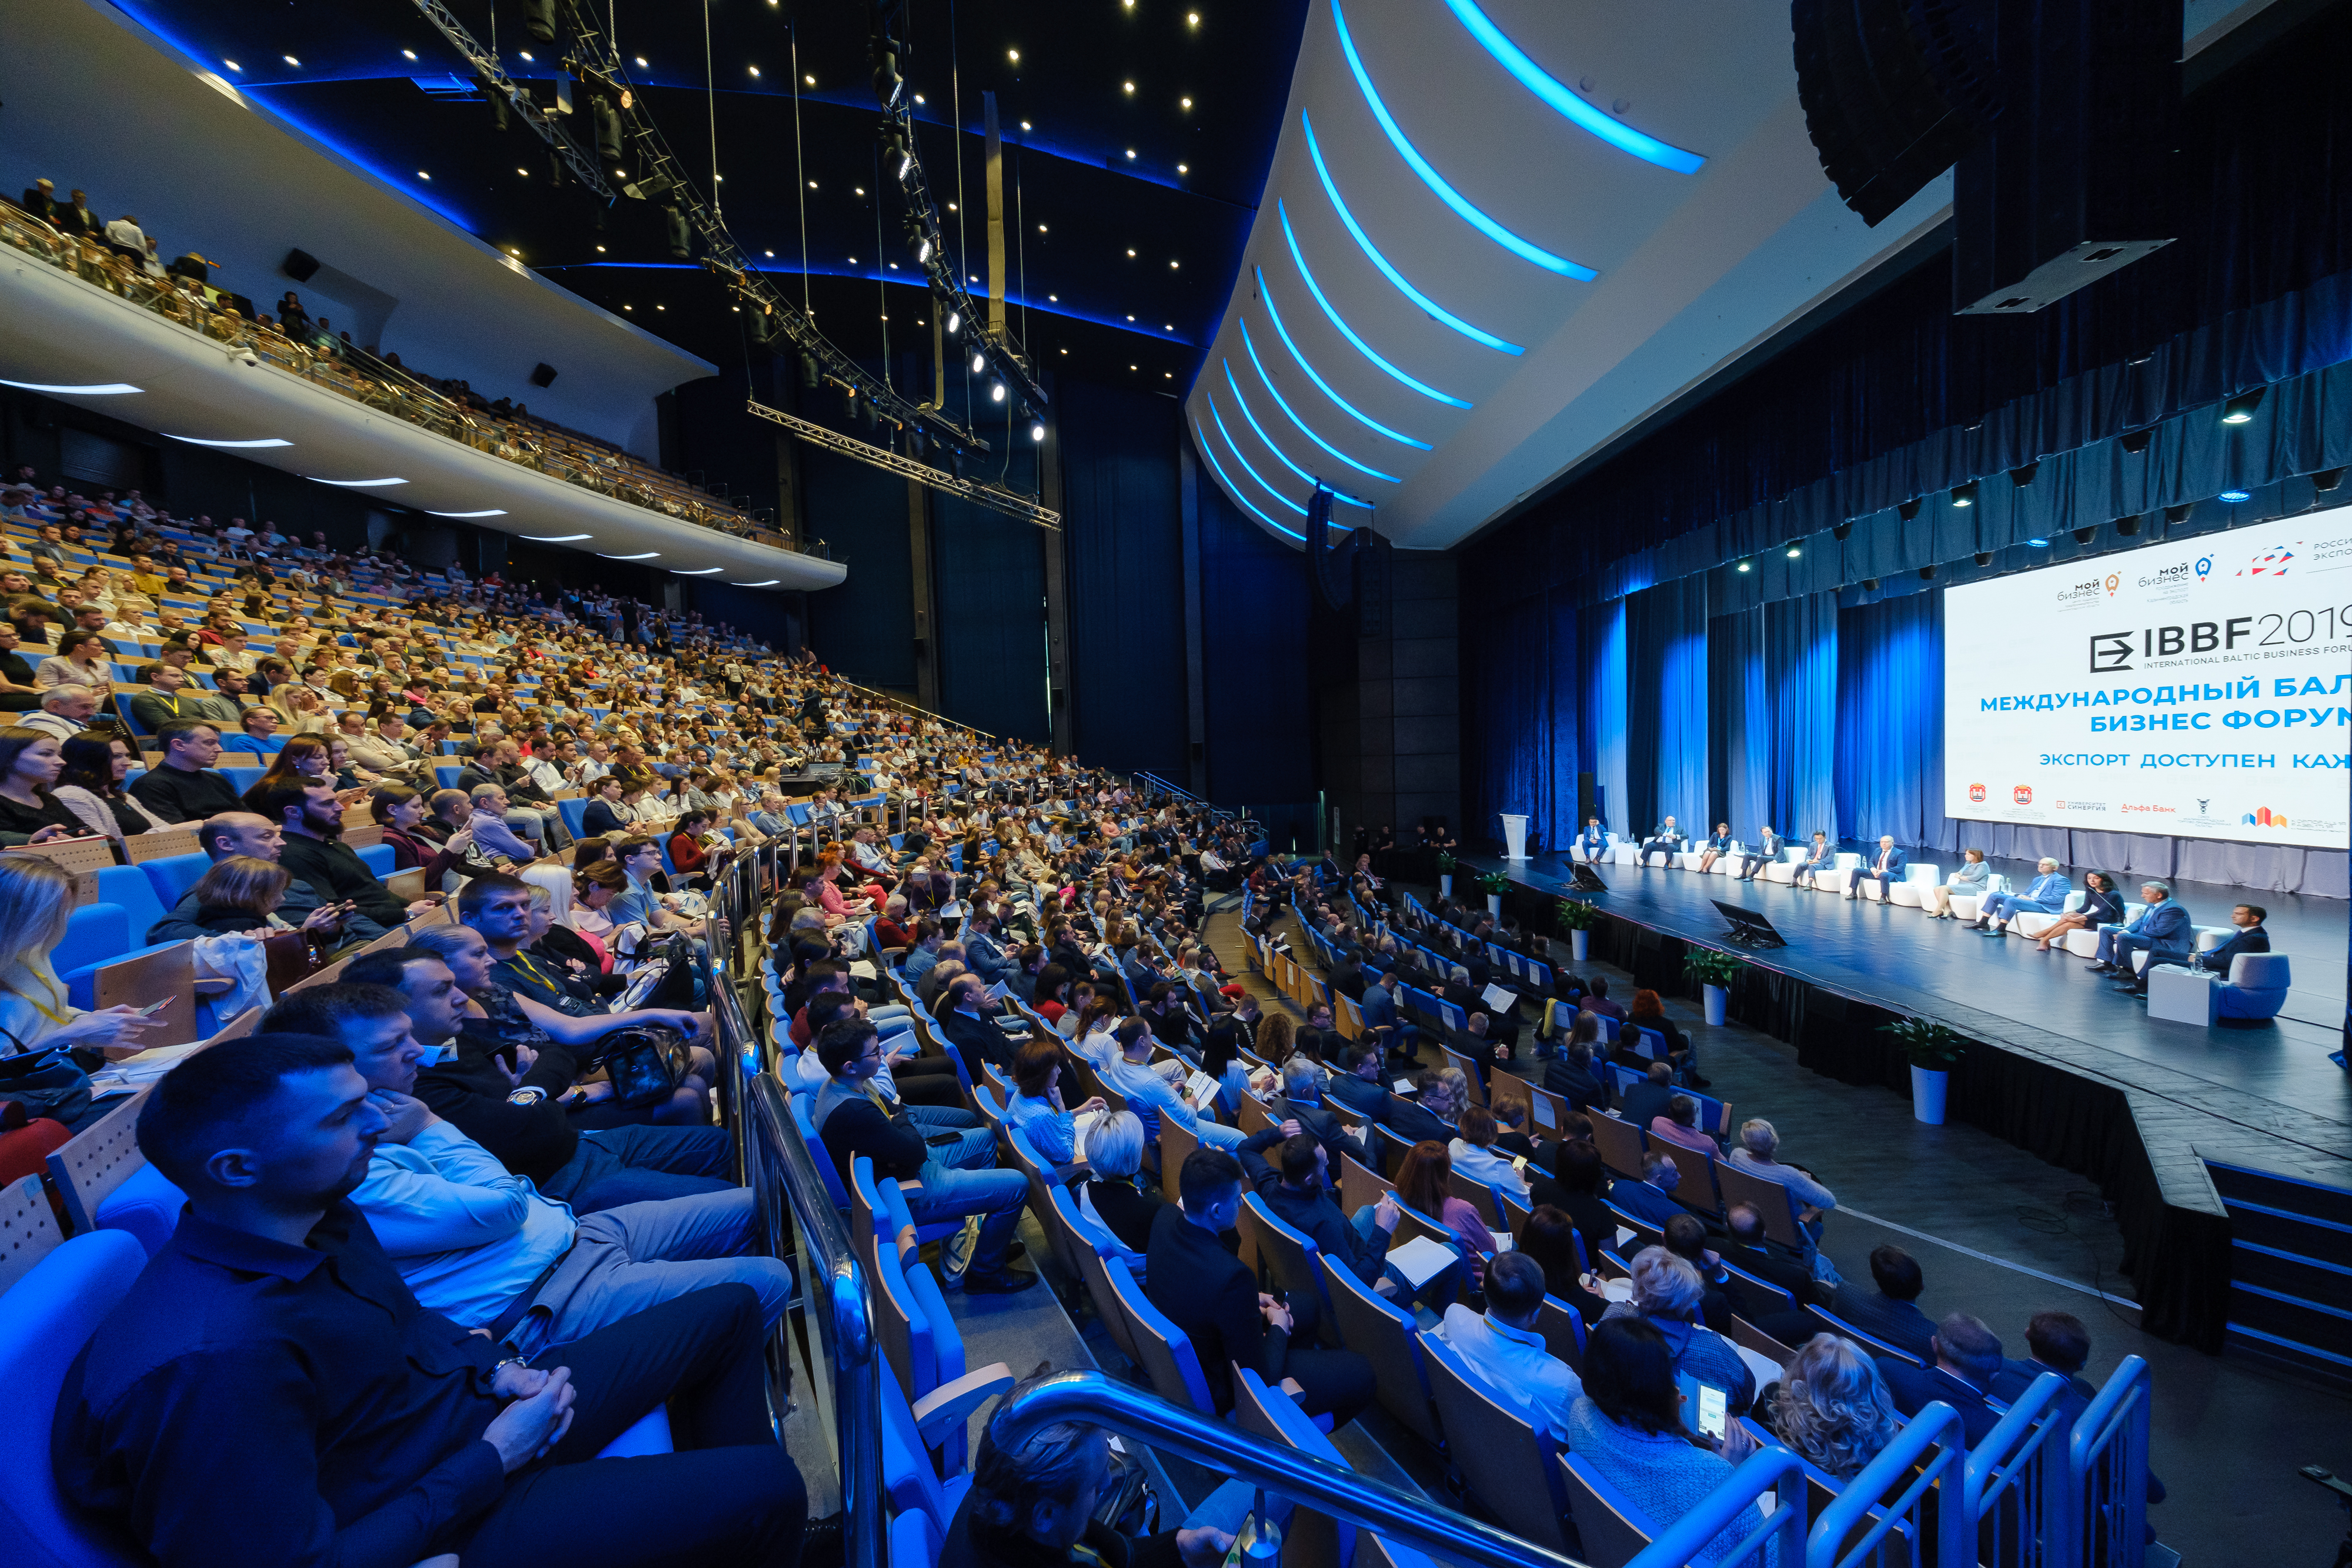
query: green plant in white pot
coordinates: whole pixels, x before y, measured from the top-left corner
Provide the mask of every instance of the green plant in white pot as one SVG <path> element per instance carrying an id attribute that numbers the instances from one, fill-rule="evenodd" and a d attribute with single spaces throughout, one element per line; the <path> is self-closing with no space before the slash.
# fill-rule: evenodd
<path id="1" fill-rule="evenodd" d="M 1748 967 L 1742 960 L 1717 949 L 1694 948 L 1685 955 L 1685 977 L 1701 985 L 1706 1024 L 1719 1028 L 1727 1022 L 1729 988 L 1738 972 Z"/>
<path id="2" fill-rule="evenodd" d="M 1509 877 L 1504 872 L 1496 871 L 1482 873 L 1475 878 L 1477 885 L 1486 896 L 1488 912 L 1499 920 L 1501 914 L 1502 898 L 1511 885 Z"/>
<path id="3" fill-rule="evenodd" d="M 1564 897 L 1558 900 L 1555 906 L 1556 925 L 1570 936 L 1572 961 L 1580 963 L 1588 961 L 1591 933 L 1601 918 L 1600 912 L 1590 902 Z"/>
<path id="4" fill-rule="evenodd" d="M 1955 1030 L 1937 1020 L 1913 1018 L 1881 1026 L 1881 1031 L 1894 1035 L 1902 1042 L 1911 1067 L 1915 1119 L 1927 1124 L 1940 1125 L 1945 1122 L 1950 1073 L 1965 1057 L 1966 1041 Z"/>
<path id="5" fill-rule="evenodd" d="M 1438 875 L 1440 897 L 1450 898 L 1453 885 L 1453 875 L 1456 864 L 1455 858 L 1450 852 L 1439 851 L 1434 857 L 1434 867 Z"/>

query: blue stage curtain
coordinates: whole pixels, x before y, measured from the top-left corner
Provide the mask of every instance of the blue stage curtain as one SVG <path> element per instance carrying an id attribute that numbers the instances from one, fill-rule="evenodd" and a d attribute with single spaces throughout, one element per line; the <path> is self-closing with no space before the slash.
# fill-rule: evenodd
<path id="1" fill-rule="evenodd" d="M 1628 838 L 1635 833 L 1630 794 L 1627 717 L 1627 620 L 1625 601 L 1611 600 L 1580 617 L 1580 665 L 1584 677 L 1580 696 L 1580 768 L 1594 774 L 1598 810 L 1606 828 Z"/>
<path id="2" fill-rule="evenodd" d="M 1770 812 L 1770 738 L 1775 727 L 1769 699 L 1765 618 L 1761 607 L 1712 618 L 1708 626 L 1711 764 L 1710 821 L 1727 821 L 1735 837 L 1747 843 L 1758 842 L 1759 827 L 1780 822 Z"/>
<path id="3" fill-rule="evenodd" d="M 1500 835 L 1499 812 L 1527 813 L 1531 840 L 1547 847 L 1565 844 L 1576 832 L 1580 761 L 1578 696 L 1579 617 L 1574 607 L 1538 596 L 1516 601 L 1480 632 L 1480 641 L 1509 653 L 1485 665 L 1468 686 L 1472 722 L 1465 754 L 1470 836 Z"/>
<path id="4" fill-rule="evenodd" d="M 1764 809 L 1773 825 L 1792 839 L 1806 842 L 1816 830 L 1839 837 L 1832 778 L 1838 737 L 1839 615 L 1835 592 L 1821 592 L 1768 604 L 1763 611 L 1764 659 L 1770 712 L 1768 775 Z"/>
<path id="5" fill-rule="evenodd" d="M 1637 738 L 1648 732 L 1651 761 L 1649 803 L 1636 825 L 1643 828 L 1663 816 L 1675 815 L 1686 832 L 1701 833 L 1709 806 L 1706 583 L 1705 578 L 1688 578 L 1654 587 L 1633 598 L 1632 655 L 1633 732 Z M 1637 772 L 1633 784 L 1638 800 L 1644 781 Z"/>
<path id="6" fill-rule="evenodd" d="M 1833 785 L 1838 827 L 1846 837 L 1864 843 L 1890 833 L 1898 845 L 1947 848 L 1952 825 L 1942 814 L 1942 592 L 1932 591 L 1839 612 L 1836 639 L 1838 703 Z"/>

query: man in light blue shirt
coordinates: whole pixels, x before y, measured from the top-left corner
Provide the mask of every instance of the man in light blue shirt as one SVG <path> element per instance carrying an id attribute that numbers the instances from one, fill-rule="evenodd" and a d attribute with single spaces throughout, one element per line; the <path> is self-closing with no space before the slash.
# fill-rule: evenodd
<path id="1" fill-rule="evenodd" d="M 716 1284 L 740 1282 L 758 1292 L 770 1327 L 780 1318 L 793 1291 L 791 1268 L 777 1258 L 742 1256 L 760 1234 L 752 1192 L 747 1187 L 622 1206 L 579 1218 L 412 1096 L 425 1051 L 411 1032 L 404 993 L 380 985 L 333 985 L 294 991 L 265 1015 L 257 1032 L 324 1035 L 346 1044 L 388 1124 L 373 1151 L 366 1177 L 352 1196 L 419 1301 L 467 1328 L 484 1328 L 524 1352 L 576 1340 L 640 1310 Z"/>
<path id="2" fill-rule="evenodd" d="M 2006 923 L 2016 913 L 2032 912 L 2055 915 L 2063 912 L 2072 884 L 2053 858 L 2044 857 L 2038 862 L 2038 875 L 2023 895 L 1998 892 L 1988 894 L 1981 904 L 1976 929 L 1986 935 L 2004 935 Z"/>
<path id="3" fill-rule="evenodd" d="M 1550 1354 L 1538 1327 L 1547 1290 L 1541 1266 L 1527 1255 L 1514 1251 L 1500 1253 L 1485 1265 L 1485 1285 L 1488 1309 L 1483 1315 L 1458 1302 L 1447 1308 L 1439 1333 L 1491 1396 L 1565 1447 L 1569 1411 L 1584 1392 L 1576 1372 Z"/>
<path id="4" fill-rule="evenodd" d="M 1111 1060 L 1103 1076 L 1106 1085 L 1124 1097 L 1145 1124 L 1147 1135 L 1156 1142 L 1162 1115 L 1195 1135 L 1202 1146 L 1233 1151 L 1247 1139 L 1239 1128 L 1218 1124 L 1196 1109 L 1150 1064 L 1152 1041 L 1149 1024 L 1139 1015 L 1123 1020 L 1114 1034 L 1120 1052 Z"/>

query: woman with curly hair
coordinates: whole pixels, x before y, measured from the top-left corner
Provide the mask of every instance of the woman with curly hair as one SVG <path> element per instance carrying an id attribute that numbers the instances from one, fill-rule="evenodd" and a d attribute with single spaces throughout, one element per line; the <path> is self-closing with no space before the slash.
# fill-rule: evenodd
<path id="1" fill-rule="evenodd" d="M 1852 1479 L 1892 1440 L 1904 1421 L 1875 1364 L 1853 1341 L 1823 1332 L 1806 1343 L 1783 1370 L 1780 1378 L 1759 1396 L 1756 1411 L 1762 1425 L 1810 1462 L 1839 1479 Z"/>

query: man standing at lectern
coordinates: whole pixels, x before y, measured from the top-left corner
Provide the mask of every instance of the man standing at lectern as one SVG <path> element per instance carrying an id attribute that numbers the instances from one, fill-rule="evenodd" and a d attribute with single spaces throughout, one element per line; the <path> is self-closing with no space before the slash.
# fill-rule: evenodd
<path id="1" fill-rule="evenodd" d="M 1892 835 L 1882 835 L 1877 854 L 1868 867 L 1855 876 L 1843 896 L 1850 901 L 1859 898 L 1858 888 L 1863 880 L 1875 880 L 1881 887 L 1880 902 L 1886 902 L 1891 883 L 1904 878 L 1907 856 L 1895 846 Z"/>

